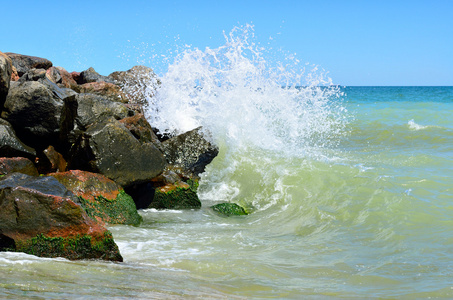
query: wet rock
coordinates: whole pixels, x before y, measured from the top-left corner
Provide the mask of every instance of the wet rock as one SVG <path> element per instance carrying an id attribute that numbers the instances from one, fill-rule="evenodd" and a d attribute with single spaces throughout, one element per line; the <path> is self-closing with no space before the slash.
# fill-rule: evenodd
<path id="1" fill-rule="evenodd" d="M 78 196 L 81 204 L 89 215 L 99 221 L 111 224 L 116 224 L 139 225 L 142 219 L 138 213 L 133 199 L 128 195 L 124 191 L 118 184 L 104 176 L 99 174 L 77 170 L 73 170 L 69 172 L 48 174 L 50 176 L 54 177 L 68 189 Z"/>
<path id="2" fill-rule="evenodd" d="M 53 177 L 34 177 L 18 173 L 5 176 L 0 182 L 0 207 L 2 212 L 0 216 L 0 251 L 16 251 L 44 257 L 64 257 L 70 259 L 100 259 L 116 261 L 122 261 L 122 258 L 110 232 L 104 227 L 88 216 L 82 207 L 75 202 L 79 200 Z"/>
<path id="3" fill-rule="evenodd" d="M 127 71 L 119 71 L 111 73 L 109 77 L 116 81 L 114 82 L 121 87 L 123 92 L 128 96 L 129 103 L 138 104 L 147 104 L 148 99 L 154 96 L 156 90 L 160 84 L 160 81 L 157 76 L 151 68 L 144 66 L 135 66 Z"/>
<path id="4" fill-rule="evenodd" d="M 91 83 L 86 83 L 78 86 L 77 91 L 80 93 L 89 93 L 103 96 L 111 101 L 116 102 L 127 103 L 128 100 L 125 94 L 121 90 L 118 86 L 112 83 L 104 82 L 89 82 Z"/>
<path id="5" fill-rule="evenodd" d="M 152 143 L 141 144 L 124 125 L 112 118 L 95 123 L 90 126 L 80 137 L 75 144 L 71 151 L 70 165 L 70 169 L 80 169 L 102 174 L 113 180 L 124 187 L 129 185 L 147 181 L 153 178 L 162 172 L 165 166 L 165 160 L 161 152 Z"/>
<path id="6" fill-rule="evenodd" d="M 5 54 L 4 53 L 0 52 L 0 110 L 1 110 L 8 94 L 12 72 L 12 62 L 10 58 Z"/>
<path id="7" fill-rule="evenodd" d="M 143 114 L 136 114 L 136 115 L 118 120 L 142 143 L 152 143 L 158 148 L 160 148 L 160 142 L 149 123 L 146 119 Z"/>
<path id="8" fill-rule="evenodd" d="M 4 53 L 11 58 L 13 66 L 15 67 L 19 76 L 21 76 L 31 69 L 47 69 L 51 67 L 52 67 L 52 62 L 44 58 L 13 53 L 6 52 L 8 53 Z"/>
<path id="9" fill-rule="evenodd" d="M 220 214 L 227 216 L 244 215 L 248 215 L 248 214 L 244 208 L 234 203 L 221 203 L 210 207 L 214 210 L 214 211 Z"/>
<path id="10" fill-rule="evenodd" d="M 0 157 L 0 175 L 5 175 L 13 173 L 19 173 L 26 174 L 32 176 L 38 176 L 39 174 L 34 164 L 29 159 L 22 157 L 14 157 L 10 158 L 4 157 Z"/>
<path id="11" fill-rule="evenodd" d="M 169 139 L 161 143 L 161 148 L 168 163 L 170 165 L 175 169 L 179 169 L 183 176 L 197 178 L 200 173 L 204 172 L 206 165 L 210 163 L 218 154 L 218 147 L 208 140 L 211 139 L 204 134 L 201 127 L 195 129 Z"/>
<path id="12" fill-rule="evenodd" d="M 50 164 L 49 172 L 62 172 L 66 171 L 67 163 L 61 154 L 55 150 L 55 148 L 51 145 L 48 147 L 43 151 L 48 160 Z"/>
<path id="13" fill-rule="evenodd" d="M 32 148 L 28 146 L 21 142 L 21 140 L 17 137 L 15 132 L 10 123 L 3 119 L 0 119 L 0 156 L 5 157 L 17 157 L 15 156 L 25 157 L 29 158 L 33 160 L 36 155 L 36 151 Z"/>
<path id="14" fill-rule="evenodd" d="M 40 151 L 57 140 L 59 136 L 60 116 L 63 105 L 63 101 L 57 97 L 44 85 L 36 81 L 28 81 L 20 83 L 12 83 L 1 117 L 9 122 L 15 130 L 18 137 Z"/>
<path id="15" fill-rule="evenodd" d="M 83 84 L 93 82 L 99 82 L 103 81 L 105 82 L 114 83 L 114 81 L 110 78 L 106 76 L 101 75 L 94 70 L 94 68 L 90 67 L 90 68 L 80 73 L 80 75 L 77 81 L 78 84 Z"/>
<path id="16" fill-rule="evenodd" d="M 179 181 L 173 184 L 168 184 L 164 186 L 155 188 L 155 193 L 152 201 L 148 208 L 165 209 L 188 209 L 199 208 L 201 207 L 201 203 L 195 190 L 194 190 L 187 184 L 181 181 Z"/>

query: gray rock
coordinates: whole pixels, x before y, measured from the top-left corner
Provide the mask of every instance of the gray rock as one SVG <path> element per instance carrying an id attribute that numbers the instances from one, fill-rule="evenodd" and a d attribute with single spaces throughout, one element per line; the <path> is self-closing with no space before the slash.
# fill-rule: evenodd
<path id="1" fill-rule="evenodd" d="M 12 62 L 10 58 L 6 55 L 4 53 L 0 52 L 0 110 L 1 110 L 6 99 L 9 90 L 12 71 Z"/>
<path id="2" fill-rule="evenodd" d="M 71 150 L 69 165 L 69 169 L 80 169 L 100 173 L 113 180 L 124 187 L 150 180 L 161 173 L 165 166 L 165 159 L 162 154 L 152 143 L 141 144 L 125 126 L 115 119 L 111 118 L 94 124 L 87 129 L 80 137 Z"/>
<path id="3" fill-rule="evenodd" d="M 52 62 L 44 58 L 13 53 L 8 52 L 4 54 L 8 55 L 11 58 L 13 66 L 15 67 L 17 71 L 19 76 L 21 76 L 31 69 L 47 69 L 51 67 L 52 67 Z"/>
<path id="4" fill-rule="evenodd" d="M 0 156 L 5 157 L 25 157 L 29 158 L 33 160 L 36 156 L 36 152 L 33 148 L 29 147 L 20 141 L 17 137 L 10 123 L 5 120 L 0 119 Z"/>
<path id="5" fill-rule="evenodd" d="M 83 84 L 93 82 L 100 82 L 104 81 L 105 82 L 114 83 L 114 80 L 106 76 L 101 75 L 94 70 L 94 68 L 90 67 L 90 68 L 86 70 L 81 72 L 79 77 L 78 84 Z"/>
<path id="6" fill-rule="evenodd" d="M 161 143 L 161 148 L 168 163 L 170 165 L 174 168 L 182 170 L 184 176 L 191 177 L 196 177 L 205 170 L 206 165 L 210 163 L 217 155 L 219 151 L 218 147 L 209 141 L 210 137 L 205 137 L 201 127 L 199 127 L 190 131 L 169 139 Z"/>

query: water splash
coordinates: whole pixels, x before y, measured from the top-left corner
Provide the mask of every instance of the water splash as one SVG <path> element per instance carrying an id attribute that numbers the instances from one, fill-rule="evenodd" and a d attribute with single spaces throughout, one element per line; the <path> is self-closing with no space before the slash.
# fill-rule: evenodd
<path id="1" fill-rule="evenodd" d="M 307 148 L 324 147 L 330 144 L 333 137 L 343 130 L 345 121 L 344 110 L 339 100 L 340 91 L 323 72 L 315 66 L 302 66 L 293 54 L 283 58 L 283 63 L 267 64 L 269 52 L 255 41 L 253 25 L 234 28 L 228 35 L 224 33 L 225 44 L 215 49 L 208 48 L 204 50 L 187 48 L 178 55 L 173 63 L 169 65 L 168 72 L 161 78 L 162 84 L 154 97 L 149 99 L 150 103 L 147 113 L 148 120 L 163 133 L 172 134 L 178 133 L 202 126 L 210 131 L 217 143 L 226 145 L 234 151 L 242 151 L 250 147 L 299 155 L 307 155 Z"/>

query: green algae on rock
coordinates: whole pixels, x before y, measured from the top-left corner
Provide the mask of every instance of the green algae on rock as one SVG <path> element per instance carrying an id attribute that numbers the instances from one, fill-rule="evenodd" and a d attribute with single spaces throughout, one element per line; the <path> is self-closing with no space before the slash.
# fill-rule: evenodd
<path id="1" fill-rule="evenodd" d="M 210 207 L 214 210 L 219 213 L 227 216 L 240 215 L 248 215 L 248 214 L 244 208 L 234 203 L 221 203 Z"/>
<path id="2" fill-rule="evenodd" d="M 120 186 L 110 179 L 100 174 L 77 170 L 65 172 L 48 174 L 55 178 L 78 197 L 82 206 L 89 216 L 103 222 L 111 224 L 117 224 L 138 225 L 142 219 L 138 213 L 134 201 Z"/>
<path id="3" fill-rule="evenodd" d="M 201 203 L 196 192 L 192 187 L 185 183 L 181 182 L 178 182 L 174 184 L 169 184 L 162 187 L 156 188 L 153 200 L 149 208 L 164 209 L 188 209 L 199 208 L 201 207 Z"/>

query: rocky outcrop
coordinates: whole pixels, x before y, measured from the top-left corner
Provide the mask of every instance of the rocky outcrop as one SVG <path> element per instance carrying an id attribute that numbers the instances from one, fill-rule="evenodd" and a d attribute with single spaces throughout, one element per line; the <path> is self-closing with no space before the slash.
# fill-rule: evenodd
<path id="1" fill-rule="evenodd" d="M 155 145 L 159 150 L 161 147 L 161 143 L 156 135 L 153 131 L 151 126 L 146 119 L 143 114 L 136 114 L 136 115 L 118 120 L 142 143 L 151 143 Z"/>
<path id="2" fill-rule="evenodd" d="M 183 176 L 189 178 L 197 178 L 200 173 L 204 172 L 206 165 L 210 163 L 218 154 L 218 147 L 209 141 L 209 135 L 207 138 L 200 127 L 198 128 L 174 137 L 161 143 L 161 148 L 168 163 L 170 165 L 175 169 L 179 169 Z"/>
<path id="3" fill-rule="evenodd" d="M 31 69 L 47 69 L 51 67 L 52 67 L 52 62 L 44 58 L 13 53 L 7 52 L 5 54 L 9 57 L 11 58 L 13 66 L 15 67 L 19 76 L 21 76 L 27 72 Z"/>
<path id="4" fill-rule="evenodd" d="M 19 138 L 35 148 L 43 149 L 57 140 L 59 136 L 60 116 L 63 105 L 63 101 L 57 97 L 44 85 L 36 81 L 28 81 L 20 83 L 14 82 L 11 86 L 1 117 L 9 122 L 15 130 Z"/>
<path id="5" fill-rule="evenodd" d="M 19 173 L 26 174 L 32 176 L 40 176 L 35 166 L 29 159 L 22 157 L 14 157 L 10 158 L 4 157 L 0 157 L 0 175 L 5 175 L 15 173 Z"/>
<path id="6" fill-rule="evenodd" d="M 72 149 L 69 165 L 70 169 L 79 169 L 93 172 L 100 173 L 113 180 L 122 186 L 126 186 L 147 181 L 153 178 L 161 173 L 165 166 L 165 160 L 161 152 L 151 143 L 143 144 L 138 141 L 127 128 L 115 119 L 111 118 L 96 123 L 90 126 L 80 137 Z"/>
<path id="7" fill-rule="evenodd" d="M 53 177 L 34 177 L 18 173 L 5 176 L 0 182 L 0 206 L 2 213 L 0 217 L 0 250 L 7 251 L 17 251 L 44 257 L 64 257 L 70 259 L 83 259 L 98 258 L 106 260 L 122 261 L 122 258 L 110 232 L 105 227 L 91 219 L 78 203 L 78 199 Z"/>
<path id="8" fill-rule="evenodd" d="M 17 137 L 15 132 L 10 123 L 3 119 L 0 119 L 0 156 L 5 157 L 13 157 L 20 156 L 29 158 L 33 160 L 36 155 L 36 151 L 32 148 L 28 146 L 21 142 L 21 140 Z"/>
<path id="9" fill-rule="evenodd" d="M 4 53 L 0 52 L 0 110 L 1 110 L 6 99 L 9 90 L 11 77 L 12 73 L 12 62 L 10 58 L 6 55 Z"/>
<path id="10" fill-rule="evenodd" d="M 80 202 L 89 216 L 93 217 L 99 221 L 111 224 L 116 224 L 139 225 L 141 218 L 137 211 L 136 205 L 131 197 L 125 193 L 123 189 L 115 182 L 102 175 L 78 170 L 74 170 L 62 173 L 53 173 L 48 175 L 55 178 L 69 190 L 79 197 Z"/>
<path id="11" fill-rule="evenodd" d="M 127 71 L 119 71 L 111 73 L 108 77 L 114 80 L 117 85 L 121 87 L 122 91 L 126 94 L 130 103 L 141 104 L 147 104 L 148 99 L 154 96 L 156 90 L 160 84 L 160 81 L 157 76 L 151 68 L 144 66 L 135 66 Z"/>

